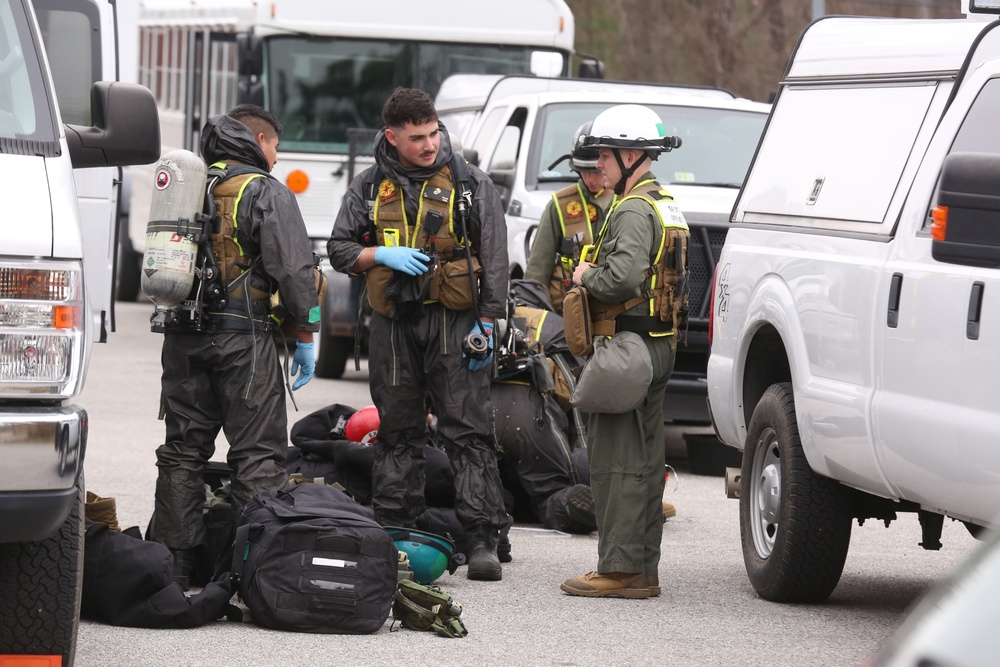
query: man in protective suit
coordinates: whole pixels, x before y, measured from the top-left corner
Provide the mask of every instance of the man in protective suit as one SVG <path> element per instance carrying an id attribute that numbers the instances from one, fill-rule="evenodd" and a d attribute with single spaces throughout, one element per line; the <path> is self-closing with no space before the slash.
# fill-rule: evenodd
<path id="1" fill-rule="evenodd" d="M 498 376 L 492 388 L 495 437 L 500 459 L 501 480 L 514 497 L 515 520 L 538 521 L 548 528 L 571 533 L 588 533 L 597 529 L 585 447 L 586 428 L 583 415 L 569 404 L 568 399 L 574 384 L 574 370 L 579 363 L 569 352 L 564 336 L 562 318 L 554 312 L 544 286 L 532 280 L 512 280 L 510 315 L 498 345 Z"/>
<path id="2" fill-rule="evenodd" d="M 319 316 L 311 245 L 293 193 L 269 174 L 277 160 L 276 153 L 282 126 L 272 114 L 255 105 L 240 105 L 225 115 L 210 119 L 201 133 L 201 150 L 209 168 L 209 181 L 219 221 L 210 245 L 226 287 L 227 298 L 207 305 L 198 326 L 181 322 L 167 328 L 162 349 L 161 410 L 166 429 L 165 443 L 156 449 L 158 472 L 153 523 L 155 538 L 174 552 L 175 580 L 187 588 L 196 547 L 204 538 L 203 510 L 205 503 L 203 472 L 214 451 L 216 436 L 222 428 L 229 443 L 228 462 L 233 471 L 232 484 L 233 511 L 237 514 L 256 492 L 280 488 L 288 478 L 283 464 L 287 445 L 287 422 L 282 368 L 275 343 L 270 308 L 271 295 L 277 292 L 298 334 L 292 372 L 298 375 L 293 390 L 310 381 L 314 370 L 313 333 L 318 330 Z"/>
<path id="3" fill-rule="evenodd" d="M 373 507 L 379 523 L 412 528 L 424 508 L 424 448 L 428 440 L 427 400 L 438 419 L 438 434 L 455 471 L 456 512 L 470 540 L 468 578 L 480 580 L 501 580 L 503 572 L 496 552 L 500 529 L 508 524 L 489 426 L 490 382 L 493 370 L 493 322 L 505 314 L 508 269 L 506 224 L 499 196 L 486 174 L 454 153 L 429 95 L 417 89 L 395 90 L 381 110 L 385 127 L 375 139 L 375 166 L 358 175 L 348 188 L 327 248 L 334 269 L 354 275 L 365 274 L 368 298 L 373 310 L 369 342 L 370 388 L 381 422 L 373 470 Z"/>

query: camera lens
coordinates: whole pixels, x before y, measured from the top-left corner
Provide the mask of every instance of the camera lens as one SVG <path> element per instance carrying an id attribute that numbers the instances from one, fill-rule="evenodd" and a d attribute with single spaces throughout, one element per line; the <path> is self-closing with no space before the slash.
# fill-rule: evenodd
<path id="1" fill-rule="evenodd" d="M 489 341 L 487 337 L 479 332 L 472 332 L 463 341 L 463 352 L 469 357 L 479 360 L 483 360 L 489 355 Z"/>

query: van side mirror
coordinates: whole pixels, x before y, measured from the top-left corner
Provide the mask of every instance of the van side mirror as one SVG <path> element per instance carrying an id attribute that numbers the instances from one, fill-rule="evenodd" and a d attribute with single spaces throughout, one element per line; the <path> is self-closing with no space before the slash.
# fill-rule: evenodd
<path id="1" fill-rule="evenodd" d="M 90 127 L 69 124 L 65 125 L 68 148 L 74 168 L 138 165 L 152 163 L 159 159 L 161 150 L 158 112 L 152 93 L 146 88 L 137 84 L 109 81 L 94 82 L 91 91 L 91 117 L 94 125 Z"/>
<path id="2" fill-rule="evenodd" d="M 490 171 L 489 175 L 500 195 L 504 210 L 506 211 L 511 199 L 513 185 L 515 180 L 513 171 L 504 170 Z"/>
<path id="3" fill-rule="evenodd" d="M 578 72 L 579 78 L 600 79 L 605 79 L 605 67 L 604 62 L 592 56 L 584 56 L 579 65 Z"/>
<path id="4" fill-rule="evenodd" d="M 264 95 L 263 84 L 261 80 L 263 72 L 263 42 L 262 38 L 252 33 L 237 33 L 236 38 L 238 66 L 237 99 L 239 104 L 253 104 L 264 107 Z"/>
<path id="5" fill-rule="evenodd" d="M 238 33 L 236 37 L 238 60 L 238 74 L 239 78 L 250 77 L 261 78 L 263 71 L 263 42 L 262 38 L 252 33 Z"/>
<path id="6" fill-rule="evenodd" d="M 996 188 L 1000 180 L 1000 155 L 981 153 L 952 153 L 944 162 L 937 204 L 934 214 L 935 221 L 932 227 L 932 257 L 938 261 L 954 264 L 993 268 L 1000 268 L 1000 191 Z"/>

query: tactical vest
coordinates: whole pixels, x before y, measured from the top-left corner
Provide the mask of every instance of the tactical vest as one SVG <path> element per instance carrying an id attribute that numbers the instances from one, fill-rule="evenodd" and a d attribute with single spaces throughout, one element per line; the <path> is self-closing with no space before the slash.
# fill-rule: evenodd
<path id="1" fill-rule="evenodd" d="M 424 303 L 442 302 L 444 306 L 458 310 L 470 307 L 472 302 L 460 309 L 450 300 L 453 289 L 471 291 L 465 243 L 460 237 L 454 212 L 456 195 L 450 167 L 446 165 L 424 183 L 421 188 L 415 220 L 409 220 L 405 208 L 402 188 L 390 179 L 383 178 L 370 205 L 371 217 L 375 229 L 377 245 L 390 247 L 403 246 L 419 249 L 432 258 L 427 273 L 417 277 L 420 300 Z M 376 265 L 367 271 L 367 290 L 369 302 L 374 310 L 388 317 L 394 317 L 394 305 L 386 295 L 386 291 L 396 272 L 384 265 Z M 473 256 L 473 274 L 480 272 L 476 249 L 470 249 Z"/>
<path id="2" fill-rule="evenodd" d="M 650 284 L 638 297 L 619 303 L 605 303 L 591 297 L 590 303 L 595 335 L 612 335 L 622 328 L 623 320 L 615 321 L 618 316 L 647 301 L 648 309 L 644 316 L 629 316 L 625 320 L 634 320 L 641 330 L 637 333 L 647 333 L 651 336 L 673 336 L 681 327 L 686 318 L 687 306 L 687 251 L 690 232 L 683 214 L 671 195 L 652 178 L 636 185 L 628 195 L 612 204 L 608 217 L 598 236 L 593 261 L 597 263 L 610 219 L 618 206 L 625 201 L 639 199 L 649 203 L 656 212 L 661 230 L 660 239 L 651 265 L 644 273 Z"/>
<path id="3" fill-rule="evenodd" d="M 593 243 L 593 225 L 598 219 L 600 212 L 596 205 L 588 201 L 580 182 L 555 192 L 552 196 L 560 225 L 561 234 L 556 259 L 548 287 L 549 294 L 556 312 L 561 312 L 563 300 L 572 280 L 573 271 L 579 261 L 581 246 Z M 578 242 L 576 236 L 582 233 L 582 237 Z M 572 248 L 570 253 L 564 252 Z"/>
<path id="4" fill-rule="evenodd" d="M 260 264 L 260 249 L 238 225 L 237 212 L 244 193 L 250 182 L 258 178 L 271 178 L 267 172 L 231 161 L 224 161 L 211 165 L 208 176 L 219 225 L 219 232 L 213 232 L 211 241 L 212 251 L 227 289 L 227 304 L 223 311 L 210 311 L 209 315 L 218 322 L 222 330 L 247 330 L 251 319 L 259 325 L 263 324 L 268 310 L 271 292 L 271 282 Z M 213 178 L 219 178 L 212 186 Z"/>

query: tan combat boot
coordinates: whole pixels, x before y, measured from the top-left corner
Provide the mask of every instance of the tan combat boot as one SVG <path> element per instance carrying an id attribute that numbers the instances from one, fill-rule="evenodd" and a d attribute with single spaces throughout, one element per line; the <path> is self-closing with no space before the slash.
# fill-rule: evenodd
<path id="1" fill-rule="evenodd" d="M 93 493 L 88 490 L 85 505 L 85 514 L 86 518 L 96 523 L 103 523 L 107 524 L 110 531 L 120 532 L 120 527 L 117 520 L 116 509 L 116 502 L 114 498 L 102 498 Z"/>
<path id="2" fill-rule="evenodd" d="M 651 597 L 658 597 L 661 593 L 661 589 L 658 582 L 658 576 L 647 575 L 647 584 L 649 588 Z"/>
<path id="3" fill-rule="evenodd" d="M 664 521 L 669 518 L 676 516 L 676 510 L 675 506 L 663 500 L 662 504 L 663 514 Z"/>
<path id="4" fill-rule="evenodd" d="M 603 573 L 591 572 L 580 577 L 568 579 L 560 585 L 561 590 L 571 595 L 587 597 L 613 597 L 633 599 L 649 598 L 653 594 L 647 584 L 647 579 L 645 573 L 623 573 L 619 572 Z"/>

